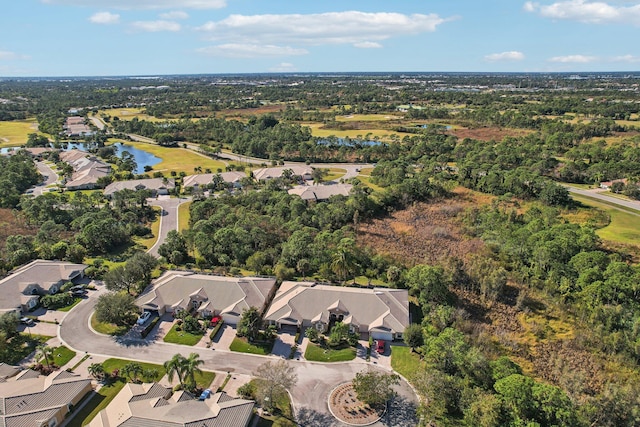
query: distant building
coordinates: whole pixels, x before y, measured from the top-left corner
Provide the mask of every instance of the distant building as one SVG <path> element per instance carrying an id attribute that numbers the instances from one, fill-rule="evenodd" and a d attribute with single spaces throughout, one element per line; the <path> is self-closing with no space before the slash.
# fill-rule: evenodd
<path id="1" fill-rule="evenodd" d="M 146 179 L 142 179 L 123 181 L 117 181 L 110 184 L 105 188 L 104 193 L 105 197 L 110 197 L 113 193 L 127 189 L 135 191 L 150 190 L 153 196 L 160 195 L 168 195 L 175 187 L 175 180 L 172 178 L 148 178 Z"/>
<path id="2" fill-rule="evenodd" d="M 618 182 L 622 183 L 626 185 L 627 183 L 627 179 L 625 178 L 626 179 L 621 179 L 609 181 L 600 182 L 600 188 L 607 190 L 610 189 L 613 184 Z"/>
<path id="3" fill-rule="evenodd" d="M 308 181 L 313 179 L 313 170 L 315 169 L 309 166 L 299 165 L 288 165 L 290 166 L 285 166 L 265 168 L 257 169 L 253 171 L 254 178 L 258 181 L 263 181 L 277 178 L 282 177 L 285 170 L 291 170 L 294 176 L 300 176 L 303 180 Z"/>
<path id="4" fill-rule="evenodd" d="M 313 185 L 307 186 L 303 185 L 294 187 L 287 192 L 292 195 L 297 195 L 306 201 L 324 201 L 335 195 L 339 195 L 348 196 L 353 188 L 352 184 L 324 184 L 320 185 Z"/>
<path id="5" fill-rule="evenodd" d="M 212 183 L 213 179 L 216 174 L 212 173 L 205 174 L 190 175 L 183 178 L 183 188 L 189 188 L 198 187 L 203 188 Z M 224 182 L 231 185 L 236 188 L 241 187 L 241 180 L 247 177 L 246 172 L 232 171 L 224 172 L 219 174 Z"/>
<path id="6" fill-rule="evenodd" d="M 65 123 L 63 126 L 63 134 L 69 137 L 77 137 L 92 136 L 94 133 L 89 126 L 85 124 L 85 118 L 80 116 L 72 116 L 66 118 Z"/>
<path id="7" fill-rule="evenodd" d="M 179 391 L 172 394 L 171 390 L 156 383 L 149 383 L 139 384 L 127 383 L 106 408 L 99 412 L 97 416 L 90 422 L 89 427 L 229 427 L 247 427 L 253 416 L 254 402 L 249 400 L 233 398 L 223 392 L 218 392 L 203 400 L 198 400 L 185 391 Z"/>
<path id="8" fill-rule="evenodd" d="M 233 325 L 237 324 L 243 311 L 251 307 L 263 310 L 270 294 L 274 291 L 276 282 L 275 278 L 242 277 L 236 278 L 193 273 L 182 271 L 167 271 L 151 285 L 142 295 L 137 298 L 136 303 L 143 311 L 156 311 L 159 315 L 185 310 L 196 312 L 205 316 L 217 315 L 222 317 L 224 322 Z"/>
<path id="9" fill-rule="evenodd" d="M 16 269 L 8 276 L 0 280 L 0 313 L 14 311 L 18 313 L 27 311 L 36 307 L 39 301 L 40 296 L 48 294 L 56 294 L 64 283 L 77 280 L 82 278 L 87 265 L 57 261 L 35 260 Z"/>
<path id="10" fill-rule="evenodd" d="M 24 370 L 0 383 L 0 426 L 17 427 L 21 426 L 30 427 L 54 427 L 60 425 L 67 415 L 82 398 L 92 390 L 91 381 L 73 373 L 63 370 L 55 372 L 45 377 L 32 370 Z"/>
<path id="11" fill-rule="evenodd" d="M 407 289 L 372 288 L 374 289 L 325 285 L 308 282 L 283 282 L 264 316 L 264 320 L 280 328 L 293 327 L 304 329 L 311 327 L 326 333 L 332 321 L 341 321 L 348 325 L 351 331 L 358 333 L 363 340 L 368 338 L 389 340 L 402 339 L 405 328 L 410 324 L 408 294 Z"/>

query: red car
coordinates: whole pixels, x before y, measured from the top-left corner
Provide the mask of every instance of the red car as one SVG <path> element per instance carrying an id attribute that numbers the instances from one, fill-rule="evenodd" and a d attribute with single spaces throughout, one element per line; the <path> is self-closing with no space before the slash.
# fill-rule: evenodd
<path id="1" fill-rule="evenodd" d="M 380 354 L 383 354 L 385 350 L 385 341 L 380 339 L 378 340 L 376 340 L 375 344 L 376 348 L 376 352 Z"/>

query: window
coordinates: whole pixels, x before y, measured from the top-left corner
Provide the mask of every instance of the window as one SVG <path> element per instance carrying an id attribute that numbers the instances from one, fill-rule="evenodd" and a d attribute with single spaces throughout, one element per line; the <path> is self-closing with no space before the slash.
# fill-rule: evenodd
<path id="1" fill-rule="evenodd" d="M 48 423 L 48 427 L 56 427 L 58 423 L 56 418 L 52 418 Z"/>

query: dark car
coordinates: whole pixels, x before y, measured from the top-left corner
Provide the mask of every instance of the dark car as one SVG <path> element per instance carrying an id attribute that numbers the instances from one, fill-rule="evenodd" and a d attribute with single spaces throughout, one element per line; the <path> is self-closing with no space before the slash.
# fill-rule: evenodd
<path id="1" fill-rule="evenodd" d="M 75 290 L 71 292 L 72 296 L 77 297 L 82 297 L 86 295 L 87 293 L 87 291 L 83 289 L 81 290 Z"/>

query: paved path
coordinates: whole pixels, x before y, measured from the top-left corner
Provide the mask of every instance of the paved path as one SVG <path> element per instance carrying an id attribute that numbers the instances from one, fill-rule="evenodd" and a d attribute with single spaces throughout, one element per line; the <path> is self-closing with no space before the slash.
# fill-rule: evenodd
<path id="1" fill-rule="evenodd" d="M 34 187 L 33 195 L 37 196 L 41 195 L 47 186 L 55 183 L 58 181 L 59 177 L 55 171 L 46 163 L 41 161 L 37 161 L 36 166 L 39 172 L 46 179 L 41 183 L 40 183 Z"/>
<path id="2" fill-rule="evenodd" d="M 190 198 L 171 198 L 167 196 L 161 196 L 157 199 L 149 199 L 149 204 L 153 206 L 157 206 L 161 208 L 160 226 L 156 243 L 146 252 L 156 257 L 159 257 L 158 249 L 165 240 L 170 230 L 178 230 L 179 224 L 179 218 L 178 213 L 180 205 L 191 200 Z"/>
<path id="3" fill-rule="evenodd" d="M 634 209 L 640 211 L 640 201 L 628 200 L 623 199 L 607 195 L 608 194 L 602 194 L 603 189 L 599 188 L 585 190 L 570 186 L 566 186 L 569 192 L 580 195 L 600 200 L 608 203 L 617 205 L 623 207 Z"/>
<path id="4" fill-rule="evenodd" d="M 188 347 L 149 340 L 119 338 L 97 334 L 90 329 L 89 322 L 97 297 L 107 291 L 103 286 L 96 291 L 90 293 L 88 299 L 72 309 L 61 322 L 58 337 L 62 343 L 80 353 L 88 352 L 98 358 L 113 357 L 161 364 L 179 352 L 186 355 L 193 352 L 198 353 L 204 362 L 203 369 L 224 373 L 228 372 L 241 375 L 251 375 L 260 365 L 269 360 L 282 360 L 276 356 L 261 356 L 195 347 Z M 351 380 L 357 373 L 368 367 L 372 369 L 382 369 L 361 359 L 351 362 L 330 364 L 291 360 L 298 374 L 298 383 L 291 392 L 294 407 L 299 418 L 301 426 L 341 426 L 328 412 L 327 399 L 330 392 L 336 385 Z M 407 419 L 407 414 L 412 414 L 417 403 L 417 398 L 409 386 L 404 382 L 397 390 L 399 395 L 392 407 L 392 414 L 386 422 L 375 424 L 379 426 L 413 426 L 416 422 Z"/>

